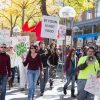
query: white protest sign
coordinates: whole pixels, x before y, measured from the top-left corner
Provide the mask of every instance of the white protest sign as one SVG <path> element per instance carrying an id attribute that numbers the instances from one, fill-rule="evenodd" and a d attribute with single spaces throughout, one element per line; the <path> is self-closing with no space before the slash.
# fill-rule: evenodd
<path id="1" fill-rule="evenodd" d="M 96 45 L 100 46 L 100 36 L 99 36 L 96 42 Z"/>
<path id="2" fill-rule="evenodd" d="M 18 37 L 10 37 L 11 43 L 11 44 L 14 48 L 19 42 L 17 38 Z"/>
<path id="3" fill-rule="evenodd" d="M 66 26 L 64 25 L 59 25 L 59 35 L 58 39 L 61 40 L 65 40 L 66 32 Z"/>
<path id="4" fill-rule="evenodd" d="M 66 45 L 71 45 L 71 40 L 72 42 L 71 36 L 66 36 Z"/>
<path id="5" fill-rule="evenodd" d="M 84 46 L 83 45 L 83 39 L 82 38 L 78 38 L 77 42 L 77 46 L 80 47 Z"/>
<path id="6" fill-rule="evenodd" d="M 57 39 L 58 34 L 58 30 L 59 26 L 58 28 L 59 22 L 59 17 L 45 16 L 43 16 L 42 22 L 42 26 L 41 37 L 45 38 L 56 39 Z"/>
<path id="7" fill-rule="evenodd" d="M 10 37 L 6 36 L 8 35 L 3 36 L 5 35 L 0 35 L 0 44 L 4 44 L 9 45 L 11 44 Z"/>
<path id="8" fill-rule="evenodd" d="M 0 30 L 0 35 L 4 35 L 5 37 L 5 35 L 10 37 L 10 30 L 4 29 L 2 30 Z"/>
<path id="9" fill-rule="evenodd" d="M 100 78 L 97 78 L 95 75 L 91 75 L 87 81 L 84 89 L 86 91 L 99 97 L 100 97 Z"/>
<path id="10" fill-rule="evenodd" d="M 22 43 L 22 42 L 26 44 L 27 44 L 27 46 L 28 48 L 30 44 L 29 37 L 30 36 L 17 36 L 18 43 Z"/>

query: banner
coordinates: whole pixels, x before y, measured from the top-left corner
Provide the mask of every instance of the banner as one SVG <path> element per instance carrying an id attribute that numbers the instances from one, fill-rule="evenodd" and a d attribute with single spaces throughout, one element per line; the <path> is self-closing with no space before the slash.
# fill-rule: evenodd
<path id="1" fill-rule="evenodd" d="M 91 75 L 87 81 L 84 89 L 86 91 L 99 97 L 100 97 L 100 78 L 96 78 L 98 77 L 94 75 Z"/>
<path id="2" fill-rule="evenodd" d="M 59 25 L 59 33 L 58 31 L 59 35 L 58 39 L 61 40 L 65 40 L 66 32 L 66 26 L 64 25 Z"/>
<path id="3" fill-rule="evenodd" d="M 96 45 L 100 46 L 100 36 L 99 36 L 96 42 Z"/>
<path id="4" fill-rule="evenodd" d="M 56 39 L 57 39 L 58 34 L 58 30 L 59 26 L 58 28 L 59 22 L 59 17 L 45 16 L 43 16 L 42 22 L 42 26 L 41 37 L 45 38 Z"/>

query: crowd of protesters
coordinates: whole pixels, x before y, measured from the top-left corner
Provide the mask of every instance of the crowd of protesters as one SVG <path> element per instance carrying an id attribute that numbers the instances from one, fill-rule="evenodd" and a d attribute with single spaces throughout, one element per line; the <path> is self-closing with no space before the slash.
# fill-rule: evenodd
<path id="1" fill-rule="evenodd" d="M 27 53 L 26 53 L 21 56 L 17 56 L 17 55 L 13 46 L 11 46 L 7 47 L 6 44 L 1 44 L 0 47 L 0 100 L 5 100 L 6 90 L 7 82 L 10 90 L 14 86 L 14 82 L 16 74 L 17 72 L 17 78 L 18 82 L 20 85 L 20 91 L 22 91 L 26 90 L 27 87 L 28 91 L 28 100 L 34 100 L 35 98 L 36 88 L 38 83 L 40 86 L 40 96 L 43 96 L 45 91 L 47 81 L 50 85 L 50 89 L 52 89 L 54 85 L 54 79 L 56 79 L 57 66 L 58 66 L 60 60 L 62 60 L 63 56 L 65 60 L 63 70 L 65 74 L 66 78 L 66 82 L 62 89 L 63 93 L 66 95 L 69 84 L 71 83 L 71 97 L 76 98 L 78 99 L 76 100 L 94 100 L 94 95 L 84 90 L 85 85 L 87 80 L 88 79 L 90 74 L 97 75 L 99 76 L 100 70 L 100 48 L 99 46 L 96 50 L 94 47 L 88 47 L 86 46 L 82 48 L 67 47 L 66 49 L 66 53 L 63 53 L 63 52 L 62 48 L 57 47 L 56 42 L 53 41 L 50 45 L 48 45 L 40 41 L 38 45 L 34 45 L 34 43 L 31 43 L 29 48 L 28 49 Z M 75 93 L 75 81 L 77 84 L 77 88 L 78 92 L 76 96 Z M 67 55 L 62 55 L 65 54 Z M 63 62 L 62 65 L 63 67 Z"/>

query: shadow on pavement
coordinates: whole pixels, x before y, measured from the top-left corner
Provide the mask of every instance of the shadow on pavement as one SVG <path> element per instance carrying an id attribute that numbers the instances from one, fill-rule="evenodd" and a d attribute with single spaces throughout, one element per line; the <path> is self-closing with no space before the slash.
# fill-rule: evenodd
<path id="1" fill-rule="evenodd" d="M 9 99 L 12 100 L 27 100 L 27 98 L 12 98 L 14 99 Z"/>

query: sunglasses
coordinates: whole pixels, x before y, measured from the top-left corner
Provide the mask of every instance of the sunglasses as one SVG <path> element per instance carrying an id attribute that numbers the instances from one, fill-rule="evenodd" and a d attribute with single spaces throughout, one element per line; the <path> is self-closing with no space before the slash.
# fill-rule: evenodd
<path id="1" fill-rule="evenodd" d="M 3 48 L 7 48 L 5 47 L 0 47 Z"/>
<path id="2" fill-rule="evenodd" d="M 33 49 L 35 48 L 31 48 L 29 49 Z"/>

